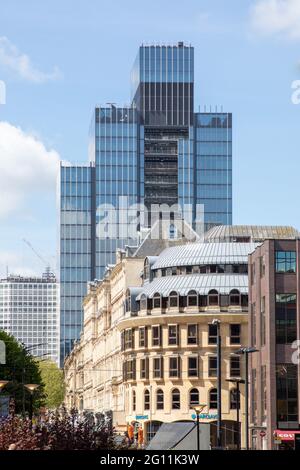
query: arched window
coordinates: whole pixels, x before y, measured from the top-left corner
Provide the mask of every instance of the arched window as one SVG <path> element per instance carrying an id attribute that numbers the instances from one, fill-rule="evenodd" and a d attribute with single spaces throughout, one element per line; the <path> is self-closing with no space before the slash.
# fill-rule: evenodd
<path id="1" fill-rule="evenodd" d="M 237 406 L 240 410 L 240 391 L 238 396 L 236 387 L 230 391 L 230 409 L 237 409 Z"/>
<path id="2" fill-rule="evenodd" d="M 172 291 L 169 296 L 169 307 L 178 307 L 178 296 L 177 292 L 173 291 Z"/>
<path id="3" fill-rule="evenodd" d="M 147 308 L 147 299 L 146 295 L 143 294 L 140 299 L 140 310 L 146 310 Z"/>
<path id="4" fill-rule="evenodd" d="M 197 405 L 199 405 L 199 393 L 198 389 L 195 388 L 190 391 L 190 408 L 192 408 Z"/>
<path id="5" fill-rule="evenodd" d="M 150 408 L 150 393 L 148 389 L 146 389 L 144 393 L 144 410 L 149 410 Z"/>
<path id="6" fill-rule="evenodd" d="M 175 239 L 177 237 L 177 233 L 176 226 L 174 224 L 170 224 L 169 229 L 169 238 L 171 239 Z"/>
<path id="7" fill-rule="evenodd" d="M 164 393 L 162 389 L 158 389 L 156 393 L 156 406 L 157 410 L 163 410 L 164 408 Z"/>
<path id="8" fill-rule="evenodd" d="M 136 393 L 134 389 L 132 392 L 132 407 L 133 411 L 136 411 Z"/>
<path id="9" fill-rule="evenodd" d="M 193 306 L 197 306 L 198 304 L 198 295 L 196 291 L 192 290 L 191 292 L 190 290 L 187 296 L 187 306 L 189 307 Z"/>
<path id="10" fill-rule="evenodd" d="M 212 409 L 217 409 L 217 390 L 218 389 L 214 388 L 209 391 L 209 408 Z"/>
<path id="11" fill-rule="evenodd" d="M 150 279 L 150 264 L 148 259 L 146 258 L 144 263 L 144 267 L 143 276 L 144 280 L 149 279 Z"/>
<path id="12" fill-rule="evenodd" d="M 231 290 L 229 298 L 229 304 L 233 306 L 236 306 L 240 305 L 241 301 L 241 299 L 240 292 L 236 289 L 232 290 Z"/>
<path id="13" fill-rule="evenodd" d="M 208 305 L 211 306 L 215 306 L 219 305 L 219 295 L 217 291 L 215 290 L 210 290 L 208 294 Z"/>
<path id="14" fill-rule="evenodd" d="M 174 389 L 172 392 L 172 409 L 180 409 L 180 391 L 178 389 Z"/>
<path id="15" fill-rule="evenodd" d="M 153 297 L 153 308 L 161 308 L 161 295 L 159 293 L 155 293 Z"/>

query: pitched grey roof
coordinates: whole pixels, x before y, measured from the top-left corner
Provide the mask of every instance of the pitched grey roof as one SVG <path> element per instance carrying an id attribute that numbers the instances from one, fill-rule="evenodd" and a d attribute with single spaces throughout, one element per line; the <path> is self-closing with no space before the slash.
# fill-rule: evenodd
<path id="1" fill-rule="evenodd" d="M 241 293 L 246 294 L 248 293 L 248 276 L 239 274 L 191 274 L 189 275 L 184 275 L 168 276 L 156 278 L 150 283 L 144 286 L 137 298 L 138 301 L 144 293 L 150 299 L 157 292 L 166 298 L 172 291 L 176 291 L 180 295 L 187 295 L 190 290 L 194 290 L 201 295 L 207 295 L 211 289 L 216 289 L 221 294 L 229 294 L 231 290 L 238 289 Z"/>
<path id="2" fill-rule="evenodd" d="M 243 237 L 249 237 L 252 242 L 261 241 L 268 239 L 292 239 L 299 238 L 299 231 L 290 226 L 264 226 L 242 225 L 235 225 L 231 226 L 227 225 L 217 226 L 210 229 L 205 235 L 205 240 L 209 242 L 226 242 L 235 241 L 236 238 Z"/>
<path id="3" fill-rule="evenodd" d="M 248 255 L 254 251 L 257 245 L 253 243 L 194 243 L 191 244 L 168 248 L 161 253 L 156 262 L 152 265 L 151 269 L 155 270 L 161 268 L 176 266 L 181 266 L 205 264 L 248 264 Z"/>

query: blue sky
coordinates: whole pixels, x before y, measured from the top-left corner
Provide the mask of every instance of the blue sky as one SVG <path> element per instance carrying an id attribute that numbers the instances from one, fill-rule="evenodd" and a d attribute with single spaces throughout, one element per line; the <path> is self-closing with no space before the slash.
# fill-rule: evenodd
<path id="1" fill-rule="evenodd" d="M 55 264 L 56 232 L 55 171 L 59 159 L 77 162 L 87 162 L 88 132 L 92 108 L 97 103 L 116 102 L 121 105 L 130 101 L 130 70 L 140 42 L 176 42 L 183 39 L 195 46 L 195 107 L 206 105 L 223 105 L 224 110 L 232 112 L 234 125 L 234 224 L 293 225 L 300 228 L 297 203 L 300 195 L 298 171 L 300 105 L 291 102 L 292 82 L 300 79 L 300 2 L 296 0 L 205 0 L 126 1 L 78 0 L 74 1 L 0 0 L 0 79 L 6 83 L 6 105 L 0 105 L 0 275 L 5 274 L 7 264 L 10 271 L 39 272 L 44 266 L 21 240 L 26 238 L 51 264 Z"/>

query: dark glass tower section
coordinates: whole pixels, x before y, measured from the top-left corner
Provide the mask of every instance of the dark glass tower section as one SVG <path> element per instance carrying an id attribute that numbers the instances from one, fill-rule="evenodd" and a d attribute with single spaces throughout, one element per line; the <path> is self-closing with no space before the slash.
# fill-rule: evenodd
<path id="1" fill-rule="evenodd" d="M 133 227 L 129 220 L 144 212 L 138 205 L 146 205 L 147 213 L 141 225 L 148 226 L 164 213 L 157 205 L 180 206 L 187 222 L 195 225 L 199 204 L 204 208 L 204 228 L 232 223 L 232 114 L 218 112 L 194 113 L 194 48 L 181 42 L 175 45 L 141 45 L 132 70 L 132 101 L 130 106 L 97 106 L 92 116 L 89 147 L 89 166 L 67 166 L 62 164 L 59 184 L 60 218 L 59 253 L 61 293 L 61 362 L 70 351 L 74 341 L 79 337 L 82 325 L 82 300 L 86 294 L 88 281 L 102 278 L 107 265 L 115 263 L 115 249 L 137 244 L 139 226 Z M 176 207 L 170 215 L 176 217 Z"/>

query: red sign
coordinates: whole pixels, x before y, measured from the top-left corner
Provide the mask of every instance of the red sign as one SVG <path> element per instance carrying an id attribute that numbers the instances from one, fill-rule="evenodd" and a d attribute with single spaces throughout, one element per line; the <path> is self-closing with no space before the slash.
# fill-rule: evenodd
<path id="1" fill-rule="evenodd" d="M 266 436 L 266 432 L 264 431 L 260 431 L 260 437 L 262 437 L 262 438 Z"/>
<path id="2" fill-rule="evenodd" d="M 295 439 L 295 434 L 300 434 L 300 431 L 290 431 L 276 430 L 274 434 L 275 436 L 276 437 L 284 441 L 294 441 Z"/>

